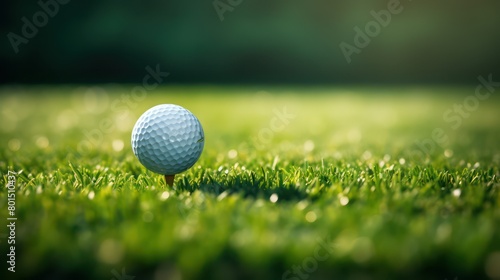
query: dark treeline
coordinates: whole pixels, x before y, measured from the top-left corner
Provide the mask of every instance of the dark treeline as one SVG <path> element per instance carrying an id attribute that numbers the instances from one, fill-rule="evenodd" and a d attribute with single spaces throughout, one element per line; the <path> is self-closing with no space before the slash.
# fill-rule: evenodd
<path id="1" fill-rule="evenodd" d="M 12 1 L 3 1 L 0 11 L 0 28 L 3 38 L 0 45 L 1 83 L 77 83 L 140 82 L 147 66 L 161 65 L 162 70 L 170 72 L 168 83 L 381 83 L 476 83 L 476 76 L 494 73 L 500 69 L 500 28 L 500 1 L 436 1 L 380 0 L 367 2 L 318 0 L 310 1 L 261 0 L 147 1 L 78 1 L 62 0 Z"/>

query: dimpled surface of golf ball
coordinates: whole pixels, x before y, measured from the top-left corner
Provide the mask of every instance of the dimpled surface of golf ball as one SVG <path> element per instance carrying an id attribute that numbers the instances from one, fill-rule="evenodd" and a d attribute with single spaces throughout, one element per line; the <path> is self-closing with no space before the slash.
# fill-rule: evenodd
<path id="1" fill-rule="evenodd" d="M 171 104 L 162 104 L 154 107 L 146 111 L 137 121 L 133 129 L 131 143 L 134 154 L 145 167 L 154 172 L 165 175 L 174 175 L 189 169 L 199 158 L 202 152 L 204 145 L 204 133 L 201 125 L 198 119 L 189 111 L 180 106 Z"/>

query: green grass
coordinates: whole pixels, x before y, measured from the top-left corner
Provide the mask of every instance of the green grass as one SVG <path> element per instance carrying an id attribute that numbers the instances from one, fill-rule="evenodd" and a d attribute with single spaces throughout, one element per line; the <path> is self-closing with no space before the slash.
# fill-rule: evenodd
<path id="1" fill-rule="evenodd" d="M 455 129 L 441 117 L 445 111 L 474 92 L 474 88 L 396 88 L 268 89 L 271 94 L 251 89 L 195 87 L 191 88 L 168 87 L 149 93 L 144 100 L 125 103 L 118 101 L 131 90 L 126 87 L 108 87 L 106 97 L 98 97 L 70 87 L 34 88 L 2 88 L 0 98 L 2 125 L 0 129 L 0 182 L 5 187 L 9 170 L 18 171 L 16 186 L 16 274 L 9 273 L 3 260 L 1 274 L 11 278 L 56 279 L 119 279 L 122 269 L 136 279 L 482 279 L 498 277 L 500 242 L 499 174 L 500 152 L 500 98 L 497 94 L 484 101 Z M 144 169 L 130 150 L 130 133 L 135 121 L 146 109 L 160 103 L 176 103 L 189 109 L 200 119 L 205 131 L 205 150 L 195 166 L 177 177 L 173 188 L 166 187 L 162 177 Z M 424 154 L 415 143 L 430 139 L 435 128 L 442 128 L 449 141 Z M 7 190 L 0 191 L 0 220 L 7 225 Z M 281 126 L 271 120 L 285 108 L 293 116 Z M 103 119 L 107 121 L 92 145 L 87 143 L 86 133 L 95 133 Z M 4 260 L 8 249 L 6 239 L 0 239 L 0 250 Z"/>

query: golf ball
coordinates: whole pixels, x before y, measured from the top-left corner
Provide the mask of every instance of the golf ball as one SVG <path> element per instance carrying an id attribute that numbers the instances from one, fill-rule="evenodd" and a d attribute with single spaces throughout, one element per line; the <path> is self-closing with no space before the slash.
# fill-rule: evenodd
<path id="1" fill-rule="evenodd" d="M 138 120 L 133 128 L 131 140 L 132 148 L 135 155 L 138 159 L 145 167 L 154 172 L 165 175 L 174 175 L 189 169 L 199 158 L 202 152 L 204 145 L 204 133 L 201 125 L 198 119 L 189 111 L 180 106 L 171 104 L 162 104 L 154 107 L 146 111 Z"/>

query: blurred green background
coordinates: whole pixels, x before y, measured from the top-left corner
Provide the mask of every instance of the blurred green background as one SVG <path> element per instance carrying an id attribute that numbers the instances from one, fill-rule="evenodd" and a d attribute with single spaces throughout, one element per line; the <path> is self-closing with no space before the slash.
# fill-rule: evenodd
<path id="1" fill-rule="evenodd" d="M 0 63 L 3 69 L 0 83 L 99 83 L 116 82 L 138 83 L 143 76 L 145 66 L 160 64 L 163 70 L 172 73 L 165 83 L 232 83 L 236 84 L 297 83 L 353 84 L 395 83 L 399 84 L 418 83 L 456 83 L 475 84 L 477 75 L 494 73 L 500 69 L 500 37 L 498 33 L 500 26 L 500 0 L 471 1 L 401 1 L 402 12 L 392 16 L 390 23 L 380 31 L 360 53 L 352 55 L 352 62 L 348 63 L 338 45 L 343 42 L 353 45 L 356 25 L 362 29 L 374 18 L 369 12 L 387 9 L 388 0 L 366 1 L 295 1 L 231 0 L 236 4 L 224 13 L 222 22 L 212 0 L 196 1 L 72 1 L 59 5 L 59 10 L 26 42 L 13 48 L 9 34 L 22 35 L 23 16 L 33 23 L 33 16 L 43 8 L 35 1 L 2 1 L 0 12 L 0 30 L 4 37 L 0 46 Z M 218 7 L 228 4 L 228 0 L 220 0 Z"/>

